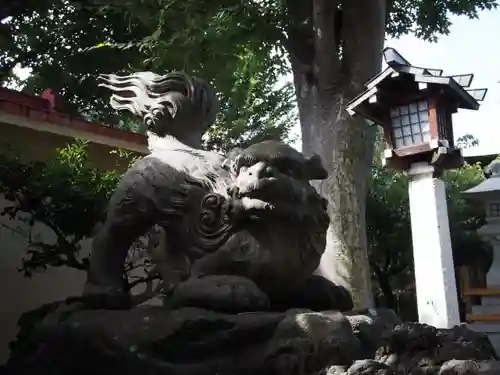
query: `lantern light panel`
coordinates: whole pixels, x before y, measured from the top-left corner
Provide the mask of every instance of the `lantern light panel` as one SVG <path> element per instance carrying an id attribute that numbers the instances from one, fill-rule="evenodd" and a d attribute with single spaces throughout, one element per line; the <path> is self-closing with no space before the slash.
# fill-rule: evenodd
<path id="1" fill-rule="evenodd" d="M 394 139 L 396 148 L 420 144 L 431 141 L 430 140 L 429 110 L 427 101 L 422 100 L 417 102 L 407 104 L 395 107 L 391 109 L 390 114 Z"/>

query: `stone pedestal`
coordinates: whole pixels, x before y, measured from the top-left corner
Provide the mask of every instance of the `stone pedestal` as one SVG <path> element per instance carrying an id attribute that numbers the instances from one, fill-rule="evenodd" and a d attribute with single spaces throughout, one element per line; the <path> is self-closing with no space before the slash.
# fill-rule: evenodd
<path id="1" fill-rule="evenodd" d="M 449 226 L 444 182 L 440 179 L 434 177 L 434 168 L 426 163 L 414 163 L 408 172 L 410 178 L 409 187 L 409 194 L 416 286 L 419 321 L 438 328 L 449 328 L 460 324 L 459 310 Z"/>

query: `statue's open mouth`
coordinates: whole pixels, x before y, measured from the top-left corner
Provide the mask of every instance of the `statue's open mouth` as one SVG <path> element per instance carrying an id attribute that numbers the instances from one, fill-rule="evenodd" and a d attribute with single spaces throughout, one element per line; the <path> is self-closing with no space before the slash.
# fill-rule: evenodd
<path id="1" fill-rule="evenodd" d="M 263 195 L 267 195 L 272 190 L 272 186 L 278 181 L 275 177 L 265 177 L 267 178 L 262 178 L 256 181 L 255 183 L 247 184 L 244 186 L 236 186 L 236 192 L 235 196 L 240 199 L 244 197 L 253 198 L 262 198 Z"/>

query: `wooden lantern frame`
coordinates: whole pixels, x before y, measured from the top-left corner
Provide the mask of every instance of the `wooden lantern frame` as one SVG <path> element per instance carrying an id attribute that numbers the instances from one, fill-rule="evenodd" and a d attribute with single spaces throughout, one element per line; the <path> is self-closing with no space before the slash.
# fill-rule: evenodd
<path id="1" fill-rule="evenodd" d="M 443 70 L 417 67 L 412 65 L 393 48 L 386 48 L 383 52 L 388 67 L 365 84 L 366 90 L 356 97 L 348 104 L 346 109 L 350 115 L 361 115 L 371 124 L 376 124 L 382 127 L 388 148 L 384 152 L 384 162 L 389 167 L 401 170 L 407 170 L 413 163 L 422 161 L 427 162 L 441 169 L 450 169 L 460 167 L 463 163 L 462 151 L 454 146 L 452 115 L 460 108 L 475 110 L 479 109 L 479 102 L 484 99 L 487 89 L 468 89 L 473 79 L 473 74 L 465 74 L 449 76 L 443 76 Z M 393 124 L 390 115 L 391 109 L 400 106 L 408 106 L 424 99 L 427 103 L 429 130 L 429 139 L 416 144 L 396 148 Z M 406 126 L 412 126 L 411 122 Z"/>

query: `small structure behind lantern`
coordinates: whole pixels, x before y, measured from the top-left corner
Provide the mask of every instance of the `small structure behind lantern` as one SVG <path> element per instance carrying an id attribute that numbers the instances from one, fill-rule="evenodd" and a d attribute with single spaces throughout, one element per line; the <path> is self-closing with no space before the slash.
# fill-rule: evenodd
<path id="1" fill-rule="evenodd" d="M 476 186 L 469 189 L 463 192 L 466 197 L 482 203 L 485 209 L 486 218 L 490 220 L 499 221 L 499 236 L 500 234 L 500 160 L 493 160 L 485 169 L 485 173 L 486 179 Z M 500 278 L 499 280 L 499 288 L 500 286 Z"/>
<path id="2" fill-rule="evenodd" d="M 493 250 L 493 257 L 491 265 L 486 275 L 486 288 L 472 289 L 470 288 L 464 292 L 467 295 L 481 297 L 481 305 L 472 307 L 472 313 L 467 315 L 467 320 L 470 321 L 469 328 L 488 334 L 490 340 L 496 351 L 500 353 L 500 160 L 494 160 L 485 170 L 486 179 L 479 184 L 463 192 L 464 196 L 477 202 L 484 205 L 486 217 L 486 224 L 477 231 L 482 240 L 490 244 Z"/>
<path id="3" fill-rule="evenodd" d="M 452 116 L 459 108 L 476 110 L 480 107 L 478 102 L 484 99 L 487 89 L 467 89 L 473 80 L 473 74 L 442 76 L 443 70 L 416 67 L 412 65 L 393 48 L 387 48 L 382 52 L 389 67 L 365 84 L 366 90 L 350 102 L 346 109 L 351 115 L 358 114 L 383 128 L 386 142 L 388 147 L 384 152 L 384 161 L 387 166 L 397 169 L 407 170 L 411 164 L 418 162 L 426 162 L 442 169 L 459 168 L 463 163 L 463 158 L 459 149 L 455 148 L 452 121 Z"/>

